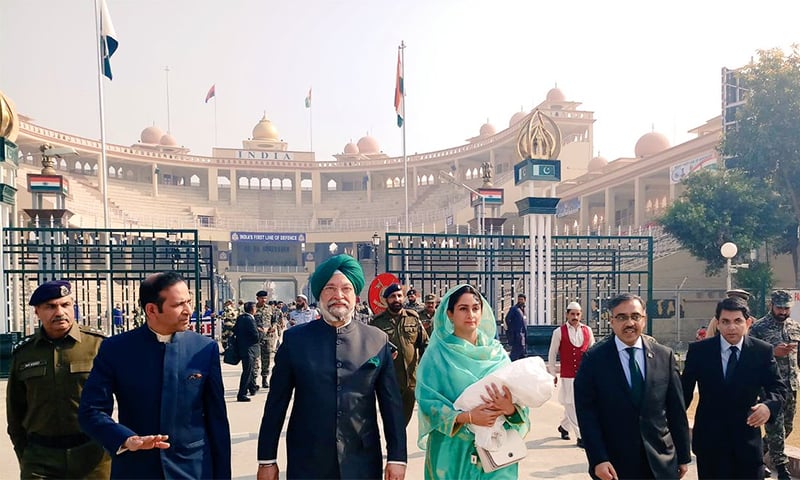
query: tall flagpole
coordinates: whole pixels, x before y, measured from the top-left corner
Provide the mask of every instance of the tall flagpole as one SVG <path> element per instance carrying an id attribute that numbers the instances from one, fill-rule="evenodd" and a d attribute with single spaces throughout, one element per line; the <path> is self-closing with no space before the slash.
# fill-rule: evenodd
<path id="1" fill-rule="evenodd" d="M 101 31 L 101 14 L 99 0 L 95 0 L 96 40 L 98 73 L 97 77 L 98 81 L 98 96 L 99 104 L 100 124 L 101 162 L 99 183 L 101 188 L 103 204 L 103 214 L 104 220 L 103 225 L 104 229 L 109 227 L 108 198 L 107 186 L 108 178 L 106 151 L 104 112 L 103 66 L 102 51 L 101 44 L 102 40 Z"/>
<path id="2" fill-rule="evenodd" d="M 214 102 L 214 147 L 218 147 L 219 145 L 218 140 L 217 119 L 217 102 L 216 93 L 215 91 Z M 215 89 L 215 84 L 214 87 Z"/>
<path id="3" fill-rule="evenodd" d="M 410 233 L 409 222 L 409 212 L 408 189 L 409 178 L 408 175 L 408 162 L 406 148 L 406 125 L 407 121 L 406 116 L 405 101 L 406 91 L 405 86 L 404 63 L 404 51 L 406 47 L 402 39 L 399 47 L 398 47 L 401 59 L 401 70 L 400 74 L 403 81 L 403 88 L 401 93 L 402 97 L 402 114 L 403 118 L 402 129 L 402 145 L 404 169 L 405 187 L 405 229 L 406 233 Z"/>
<path id="4" fill-rule="evenodd" d="M 98 91 L 100 122 L 100 137 L 101 149 L 100 166 L 99 170 L 100 174 L 99 182 L 101 187 L 103 206 L 103 228 L 108 230 L 109 226 L 108 193 L 108 176 L 105 133 L 104 95 L 103 86 L 103 56 L 104 50 L 101 46 L 102 38 L 102 14 L 99 2 L 101 0 L 95 0 L 96 39 L 98 74 Z M 108 332 L 112 332 L 111 323 L 112 299 L 112 282 L 110 266 L 110 255 L 106 255 L 106 311 L 105 320 L 108 326 Z M 110 245 L 110 235 L 105 231 L 105 242 Z"/>
<path id="5" fill-rule="evenodd" d="M 168 65 L 164 67 L 165 75 L 166 96 L 167 118 L 167 133 L 171 135 L 171 121 L 170 106 L 169 83 L 169 75 L 170 69 Z"/>

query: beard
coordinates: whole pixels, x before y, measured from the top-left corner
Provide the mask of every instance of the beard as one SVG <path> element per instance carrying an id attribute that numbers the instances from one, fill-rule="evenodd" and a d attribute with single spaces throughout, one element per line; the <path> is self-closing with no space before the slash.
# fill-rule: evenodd
<path id="1" fill-rule="evenodd" d="M 345 322 L 353 318 L 354 306 L 339 304 L 334 303 L 336 302 L 331 302 L 331 306 L 320 303 L 319 307 L 322 318 L 329 322 Z"/>

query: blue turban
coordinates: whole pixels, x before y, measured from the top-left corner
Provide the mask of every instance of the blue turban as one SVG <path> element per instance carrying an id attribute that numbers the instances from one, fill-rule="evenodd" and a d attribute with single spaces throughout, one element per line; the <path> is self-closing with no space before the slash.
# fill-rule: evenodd
<path id="1" fill-rule="evenodd" d="M 338 270 L 351 282 L 357 295 L 361 292 L 365 283 L 365 279 L 363 271 L 357 260 L 350 256 L 345 254 L 340 254 L 329 258 L 318 266 L 310 279 L 311 290 L 314 296 L 319 299 L 323 289 L 334 273 Z"/>

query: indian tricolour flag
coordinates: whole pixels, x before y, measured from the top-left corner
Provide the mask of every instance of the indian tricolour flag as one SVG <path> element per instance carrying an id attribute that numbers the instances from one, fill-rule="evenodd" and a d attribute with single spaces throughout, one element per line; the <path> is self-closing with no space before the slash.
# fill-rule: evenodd
<path id="1" fill-rule="evenodd" d="M 404 121 L 404 90 L 403 67 L 401 53 L 398 49 L 395 93 L 394 104 L 397 116 L 397 126 L 402 128 Z"/>
<path id="2" fill-rule="evenodd" d="M 63 177 L 59 176 L 37 175 L 29 175 L 28 179 L 29 189 L 34 192 L 62 192 L 62 185 L 63 187 L 63 193 L 68 194 L 68 185 Z"/>

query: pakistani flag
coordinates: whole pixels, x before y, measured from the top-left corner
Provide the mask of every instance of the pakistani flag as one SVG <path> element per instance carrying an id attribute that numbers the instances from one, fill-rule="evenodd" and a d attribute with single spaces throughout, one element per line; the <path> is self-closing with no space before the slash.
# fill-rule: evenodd
<path id="1" fill-rule="evenodd" d="M 305 99 L 305 108 L 311 108 L 312 94 L 312 90 L 313 89 L 309 88 L 308 94 L 306 98 Z"/>
<path id="2" fill-rule="evenodd" d="M 103 63 L 103 75 L 112 80 L 112 73 L 110 63 L 110 59 L 117 49 L 118 45 L 117 36 L 111 20 L 105 0 L 100 0 L 100 27 L 101 55 Z"/>

